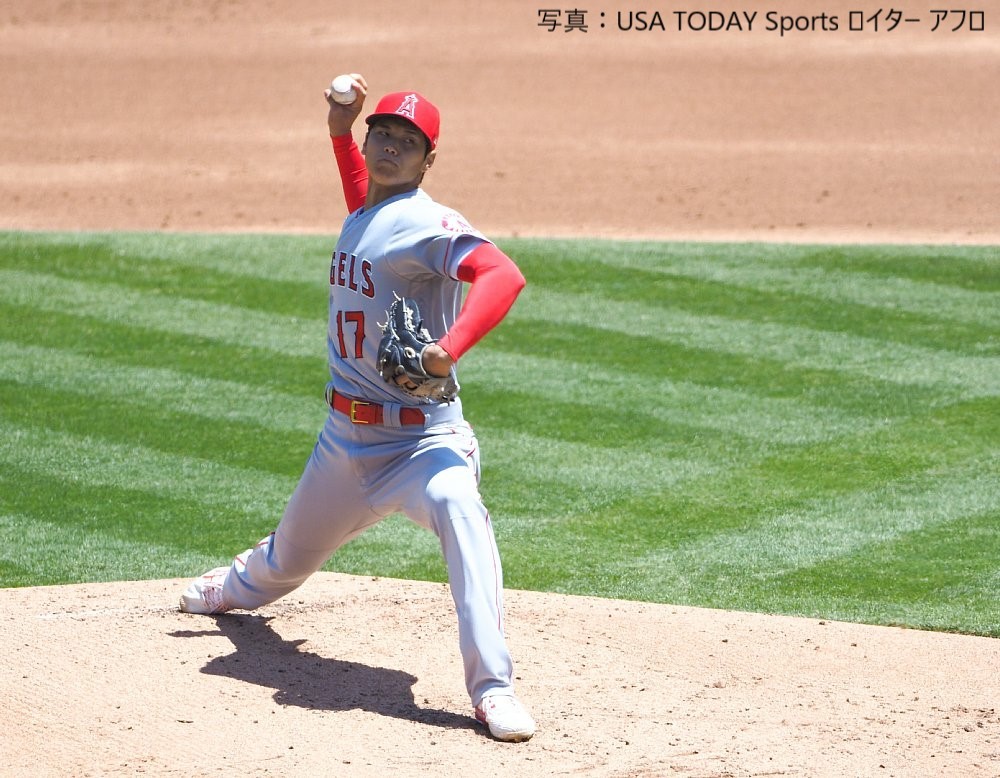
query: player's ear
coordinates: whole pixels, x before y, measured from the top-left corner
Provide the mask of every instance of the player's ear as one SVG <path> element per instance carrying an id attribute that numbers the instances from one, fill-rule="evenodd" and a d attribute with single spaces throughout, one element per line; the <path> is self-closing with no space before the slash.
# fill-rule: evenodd
<path id="1" fill-rule="evenodd" d="M 370 128 L 366 131 L 361 148 L 361 153 L 366 156 L 366 148 L 370 133 Z"/>
<path id="2" fill-rule="evenodd" d="M 436 157 L 436 149 L 430 151 L 426 156 L 423 168 L 424 172 L 428 171 L 431 167 Z"/>

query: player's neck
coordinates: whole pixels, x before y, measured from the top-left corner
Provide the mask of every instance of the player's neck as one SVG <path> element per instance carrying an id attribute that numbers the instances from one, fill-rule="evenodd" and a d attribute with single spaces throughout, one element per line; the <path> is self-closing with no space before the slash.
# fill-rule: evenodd
<path id="1" fill-rule="evenodd" d="M 420 181 L 417 181 L 387 186 L 370 181 L 364 206 L 366 210 L 374 207 L 386 200 L 401 194 L 409 192 L 418 188 Z"/>

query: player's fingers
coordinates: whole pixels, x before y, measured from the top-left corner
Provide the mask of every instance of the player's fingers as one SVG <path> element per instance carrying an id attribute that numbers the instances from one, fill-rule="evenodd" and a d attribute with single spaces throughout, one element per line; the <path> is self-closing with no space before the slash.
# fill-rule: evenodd
<path id="1" fill-rule="evenodd" d="M 355 82 L 357 86 L 363 94 L 367 94 L 368 86 L 366 81 L 362 75 L 358 73 L 351 73 L 350 76 Z"/>
<path id="2" fill-rule="evenodd" d="M 407 376 L 405 372 L 400 372 L 394 379 L 396 385 L 408 391 L 413 391 L 419 387 Z"/>
<path id="3" fill-rule="evenodd" d="M 351 73 L 349 74 L 354 82 L 354 88 L 358 96 L 352 106 L 359 114 L 367 96 L 368 86 L 366 81 L 362 75 L 358 73 Z"/>

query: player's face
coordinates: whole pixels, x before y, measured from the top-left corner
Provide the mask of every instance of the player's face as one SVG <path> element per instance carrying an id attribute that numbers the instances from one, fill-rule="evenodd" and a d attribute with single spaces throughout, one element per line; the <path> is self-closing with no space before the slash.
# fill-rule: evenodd
<path id="1" fill-rule="evenodd" d="M 410 123 L 402 120 L 386 119 L 373 122 L 366 137 L 362 150 L 366 158 L 366 165 L 371 179 L 382 186 L 391 187 L 412 187 L 419 183 L 423 175 L 433 162 L 435 151 L 427 152 L 425 136 Z"/>

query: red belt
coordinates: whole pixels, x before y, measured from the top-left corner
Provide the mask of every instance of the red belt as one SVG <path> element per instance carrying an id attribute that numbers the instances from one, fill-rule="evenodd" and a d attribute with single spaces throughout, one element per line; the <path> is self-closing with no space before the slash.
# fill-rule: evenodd
<path id="1" fill-rule="evenodd" d="M 384 424 L 384 410 L 382 404 L 350 398 L 332 391 L 332 407 L 336 411 L 347 415 L 352 423 L 359 424 L 373 424 L 380 425 Z M 424 425 L 426 417 L 424 413 L 416 407 L 400 407 L 399 417 L 401 425 Z"/>

